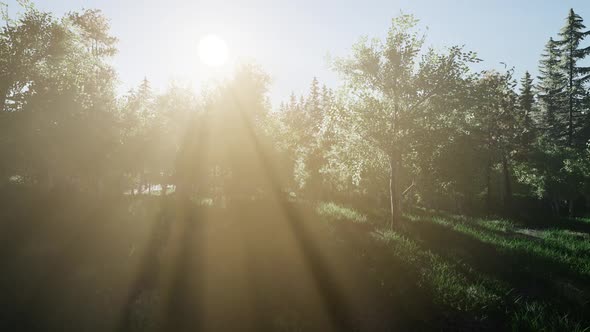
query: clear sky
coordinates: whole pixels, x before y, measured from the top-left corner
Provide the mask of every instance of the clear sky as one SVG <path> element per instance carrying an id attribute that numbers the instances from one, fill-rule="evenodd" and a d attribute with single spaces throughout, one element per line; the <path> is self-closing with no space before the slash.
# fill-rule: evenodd
<path id="1" fill-rule="evenodd" d="M 120 92 L 137 85 L 145 75 L 157 89 L 164 89 L 171 79 L 191 82 L 197 87 L 225 74 L 229 69 L 212 69 L 200 64 L 196 50 L 199 39 L 212 32 L 227 41 L 232 62 L 239 58 L 253 59 L 272 77 L 271 97 L 274 104 L 286 99 L 292 90 L 298 94 L 306 91 L 313 76 L 332 87 L 338 86 L 338 77 L 328 69 L 326 54 L 334 56 L 346 55 L 351 46 L 360 36 L 383 37 L 390 24 L 390 19 L 402 11 L 415 15 L 428 30 L 427 44 L 439 48 L 458 44 L 476 52 L 485 61 L 475 69 L 491 68 L 502 69 L 501 61 L 515 67 L 519 78 L 526 69 L 536 75 L 539 56 L 548 38 L 556 35 L 564 23 L 568 10 L 572 8 L 590 23 L 590 0 L 489 0 L 485 1 L 465 0 L 371 0 L 359 1 L 339 0 L 317 1 L 305 0 L 290 1 L 268 0 L 241 1 L 235 0 L 214 1 L 182 0 L 37 0 L 37 7 L 60 15 L 67 11 L 85 8 L 99 8 L 111 19 L 112 33 L 120 39 L 119 52 L 114 61 L 121 83 Z M 8 0 L 9 10 L 16 10 L 15 0 Z"/>

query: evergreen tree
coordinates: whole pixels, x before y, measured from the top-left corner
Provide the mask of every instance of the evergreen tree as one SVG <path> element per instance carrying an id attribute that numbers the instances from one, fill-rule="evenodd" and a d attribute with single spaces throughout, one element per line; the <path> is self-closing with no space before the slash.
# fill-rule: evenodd
<path id="1" fill-rule="evenodd" d="M 562 140 L 566 132 L 562 125 L 562 118 L 564 110 L 566 88 L 567 82 L 561 70 L 560 65 L 561 51 L 558 46 L 557 42 L 550 38 L 545 47 L 545 51 L 541 56 L 539 67 L 540 76 L 538 76 L 538 80 L 537 91 L 541 108 L 541 115 L 537 120 L 540 126 L 545 132 L 551 140 L 557 141 Z"/>
<path id="2" fill-rule="evenodd" d="M 590 34 L 590 31 L 584 31 L 586 27 L 584 26 L 582 18 L 571 9 L 570 10 L 566 24 L 562 29 L 559 35 L 562 39 L 556 43 L 561 47 L 562 53 L 561 66 L 567 80 L 567 87 L 566 91 L 567 95 L 567 142 L 568 146 L 574 145 L 576 140 L 576 133 L 580 130 L 582 125 L 580 119 L 583 115 L 584 98 L 586 97 L 585 84 L 590 78 L 590 67 L 582 67 L 578 66 L 578 62 L 590 54 L 590 47 L 580 48 L 580 45 L 584 38 Z"/>
<path id="3" fill-rule="evenodd" d="M 526 118 L 530 118 L 534 105 L 535 100 L 534 96 L 533 87 L 533 80 L 529 72 L 527 70 L 525 74 L 521 80 L 521 86 L 519 96 L 519 105 L 521 110 L 523 111 Z"/>
<path id="4" fill-rule="evenodd" d="M 306 115 L 308 124 L 307 129 L 310 137 L 318 131 L 321 124 L 322 117 L 321 100 L 321 93 L 320 89 L 319 82 L 315 76 L 312 81 L 310 86 L 309 93 L 306 99 L 305 104 Z"/>

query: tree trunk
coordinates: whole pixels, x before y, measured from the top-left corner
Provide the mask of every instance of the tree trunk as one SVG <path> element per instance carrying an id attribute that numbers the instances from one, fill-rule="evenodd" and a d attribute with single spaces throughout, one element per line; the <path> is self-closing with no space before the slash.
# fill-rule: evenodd
<path id="1" fill-rule="evenodd" d="M 568 146 L 572 146 L 573 138 L 573 74 L 574 76 L 573 53 L 574 51 L 570 45 L 570 50 L 569 73 L 569 89 L 568 93 L 569 95 L 569 99 L 568 130 Z"/>
<path id="2" fill-rule="evenodd" d="M 392 155 L 389 159 L 390 163 L 390 179 L 389 184 L 390 206 L 390 210 L 391 214 L 390 225 L 391 229 L 392 229 L 399 224 L 401 218 L 400 209 L 400 203 L 398 187 L 397 170 L 398 161 Z"/>
<path id="3" fill-rule="evenodd" d="M 504 207 L 507 212 L 511 212 L 512 200 L 512 193 L 511 182 L 510 178 L 509 167 L 507 158 L 505 154 L 503 154 L 502 158 L 502 163 L 504 179 Z"/>
<path id="4" fill-rule="evenodd" d="M 488 159 L 488 162 L 486 166 L 486 185 L 487 189 L 486 200 L 486 204 L 487 212 L 490 213 L 492 212 L 492 207 L 491 186 L 491 159 Z"/>
<path id="5" fill-rule="evenodd" d="M 1 87 L 0 88 L 0 112 L 1 112 L 5 111 L 5 107 L 7 96 L 8 89 L 3 86 Z"/>

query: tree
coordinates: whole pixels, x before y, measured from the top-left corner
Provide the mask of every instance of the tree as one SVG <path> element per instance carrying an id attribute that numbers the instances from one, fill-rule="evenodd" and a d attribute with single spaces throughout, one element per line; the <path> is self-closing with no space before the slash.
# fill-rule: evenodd
<path id="1" fill-rule="evenodd" d="M 471 116 L 470 130 L 476 135 L 487 156 L 487 160 L 485 168 L 486 188 L 486 194 L 488 211 L 492 211 L 492 174 L 495 164 L 501 164 L 503 188 L 502 195 L 505 211 L 510 211 L 512 203 L 512 176 L 511 167 L 514 156 L 521 152 L 521 136 L 526 133 L 525 124 L 525 114 L 518 109 L 517 95 L 514 91 L 516 84 L 512 77 L 512 70 L 502 74 L 493 71 L 483 72 L 480 79 L 475 82 L 474 93 L 474 103 L 473 116 Z"/>
<path id="2" fill-rule="evenodd" d="M 35 79 L 44 63 L 52 57 L 60 57 L 65 55 L 67 49 L 65 45 L 66 32 L 64 28 L 51 14 L 38 11 L 33 6 L 25 7 L 25 11 L 19 19 L 15 20 L 10 19 L 5 13 L 2 18 L 6 23 L 0 32 L 0 110 L 7 111 L 20 110 L 26 96 L 32 93 L 31 84 Z"/>
<path id="3" fill-rule="evenodd" d="M 2 143 L 18 142 L 20 149 L 10 149 L 17 152 L 11 156 L 10 163 L 16 167 L 2 167 L 11 175 L 17 175 L 32 183 L 51 189 L 57 185 L 75 185 L 79 188 L 99 192 L 104 186 L 104 180 L 111 171 L 109 151 L 117 144 L 115 116 L 114 72 L 106 60 L 110 54 L 92 54 L 86 47 L 90 38 L 79 24 L 84 21 L 72 22 L 70 13 L 60 20 L 47 13 L 41 12 L 28 5 L 19 19 L 14 21 L 5 18 L 7 23 L 0 34 L 0 51 L 2 55 L 0 62 L 0 99 L 4 124 L 10 125 L 11 131 L 3 132 Z M 103 36 L 109 36 L 107 24 L 100 27 Z M 102 17 L 99 11 L 94 11 L 94 18 Z"/>
<path id="4" fill-rule="evenodd" d="M 562 38 L 557 43 L 561 48 L 562 61 L 561 65 L 567 79 L 567 87 L 566 91 L 567 97 L 567 146 L 579 145 L 583 146 L 586 142 L 577 140 L 577 133 L 582 128 L 582 124 L 580 120 L 584 115 L 584 110 L 585 106 L 584 101 L 587 95 L 585 85 L 590 78 L 590 67 L 582 67 L 578 66 L 578 62 L 590 54 L 590 47 L 580 48 L 580 45 L 584 38 L 590 34 L 590 31 L 584 31 L 585 27 L 583 23 L 583 19 L 571 9 L 570 10 L 566 22 L 559 35 Z"/>
<path id="5" fill-rule="evenodd" d="M 267 92 L 269 77 L 257 67 L 253 65 L 245 65 L 237 69 L 233 77 L 206 96 L 203 105 L 203 112 L 195 113 L 190 122 L 178 153 L 175 170 L 176 182 L 183 201 L 196 192 L 201 196 L 210 193 L 211 197 L 224 198 L 228 202 L 242 201 L 277 194 L 276 190 L 284 185 L 284 178 L 281 172 L 282 168 L 277 165 L 276 149 L 268 126 L 270 122 Z"/>
<path id="6" fill-rule="evenodd" d="M 319 81 L 314 77 L 310 85 L 307 95 L 301 95 L 302 99 L 298 102 L 294 94 L 290 96 L 290 101 L 282 106 L 280 114 L 281 120 L 285 127 L 286 131 L 281 140 L 287 142 L 292 158 L 294 180 L 307 198 L 313 200 L 320 199 L 325 191 L 324 186 L 328 184 L 324 179 L 322 172 L 326 165 L 325 153 L 330 147 L 329 135 L 333 135 L 327 116 L 333 105 L 334 100 L 333 92 L 324 85 L 320 87 Z"/>
<path id="7" fill-rule="evenodd" d="M 520 141 L 518 143 L 520 144 L 519 153 L 515 156 L 522 161 L 525 161 L 530 154 L 528 152 L 534 143 L 537 133 L 534 124 L 534 117 L 538 115 L 534 90 L 533 79 L 528 71 L 526 71 L 520 82 L 520 90 L 518 96 L 518 108 L 521 113 L 518 117 L 523 121 L 520 125 L 522 131 L 518 137 Z"/>
<path id="8" fill-rule="evenodd" d="M 535 98 L 533 90 L 533 80 L 529 72 L 526 71 L 520 82 L 521 86 L 520 85 L 519 100 L 519 108 L 523 111 L 526 118 L 530 118 L 532 113 L 535 102 Z"/>
<path id="9" fill-rule="evenodd" d="M 150 149 L 158 138 L 156 137 L 157 131 L 154 127 L 158 125 L 155 120 L 155 103 L 156 97 L 151 88 L 151 84 L 147 78 L 144 78 L 136 90 L 131 90 L 125 98 L 125 104 L 122 111 L 122 119 L 124 141 L 126 152 L 122 157 L 129 159 L 125 162 L 127 171 L 132 175 L 132 183 L 137 178 L 138 190 L 141 192 L 143 188 L 147 183 L 148 172 L 151 166 L 149 155 Z"/>
<path id="10" fill-rule="evenodd" d="M 401 178 L 402 161 L 408 147 L 408 139 L 414 128 L 414 123 L 419 112 L 434 97 L 452 93 L 456 87 L 455 83 L 467 72 L 467 62 L 477 61 L 476 55 L 470 52 L 464 53 L 460 47 L 452 47 L 446 54 L 438 54 L 431 49 L 420 55 L 425 39 L 416 30 L 417 21 L 412 15 L 402 15 L 392 20 L 392 25 L 384 42 L 363 40 L 353 47 L 353 57 L 337 60 L 335 68 L 341 73 L 354 96 L 351 110 L 356 116 L 354 125 L 357 129 L 357 133 L 381 151 L 388 159 L 389 173 L 390 223 L 392 227 L 399 223 L 401 215 L 401 186 L 403 182 Z"/>
<path id="11" fill-rule="evenodd" d="M 541 116 L 536 120 L 544 131 L 551 139 L 557 142 L 563 140 L 566 134 L 566 130 L 563 126 L 564 106 L 567 102 L 566 97 L 566 91 L 567 81 L 560 68 L 561 51 L 558 47 L 558 45 L 551 37 L 545 47 L 545 51 L 541 56 L 539 68 L 540 75 L 538 78 L 539 83 L 537 87 L 541 108 Z"/>

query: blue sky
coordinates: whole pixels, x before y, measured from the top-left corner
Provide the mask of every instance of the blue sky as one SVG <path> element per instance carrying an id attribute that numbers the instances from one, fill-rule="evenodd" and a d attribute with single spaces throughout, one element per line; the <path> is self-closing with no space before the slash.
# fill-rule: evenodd
<path id="1" fill-rule="evenodd" d="M 200 64 L 195 49 L 199 39 L 209 33 L 217 34 L 228 43 L 232 62 L 239 58 L 253 59 L 272 77 L 271 98 L 274 105 L 287 98 L 292 91 L 298 94 L 306 91 L 313 76 L 332 87 L 338 86 L 337 74 L 330 72 L 325 55 L 344 56 L 360 36 L 384 37 L 392 18 L 402 12 L 414 14 L 428 30 L 427 44 L 439 48 L 458 44 L 476 52 L 485 61 L 475 69 L 491 68 L 502 69 L 501 61 L 515 67 L 518 78 L 528 69 L 536 76 L 539 57 L 548 38 L 558 33 L 570 7 L 587 20 L 587 24 L 590 28 L 590 1 L 586 0 L 491 0 L 485 1 L 451 0 L 376 0 L 356 1 L 340 0 L 316 1 L 306 0 L 290 1 L 268 0 L 241 1 L 137 0 L 75 0 L 63 1 L 37 0 L 36 7 L 61 15 L 66 11 L 84 8 L 99 8 L 110 18 L 113 34 L 120 39 L 119 52 L 113 61 L 119 73 L 122 92 L 135 85 L 146 75 L 157 89 L 164 89 L 172 79 L 191 83 L 197 88 L 226 74 L 230 69 L 212 69 Z M 16 11 L 15 0 L 9 0 L 8 5 L 12 12 Z"/>

